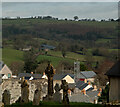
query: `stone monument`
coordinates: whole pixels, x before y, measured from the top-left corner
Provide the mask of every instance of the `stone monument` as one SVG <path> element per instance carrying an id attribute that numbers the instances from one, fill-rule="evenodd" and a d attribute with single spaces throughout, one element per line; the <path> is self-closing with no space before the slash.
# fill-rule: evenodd
<path id="1" fill-rule="evenodd" d="M 26 79 L 25 81 L 23 77 L 22 79 L 21 84 L 21 103 L 28 103 L 29 101 L 29 85 Z"/>
<path id="2" fill-rule="evenodd" d="M 55 88 L 55 93 L 53 95 L 53 100 L 57 102 L 61 102 L 62 100 L 62 94 L 60 92 L 61 89 L 58 83 L 56 83 Z"/>
<path id="3" fill-rule="evenodd" d="M 68 90 L 68 82 L 67 84 L 66 80 L 62 80 L 61 90 L 62 88 L 63 90 L 63 104 L 65 105 L 69 105 Z"/>
<path id="4" fill-rule="evenodd" d="M 48 79 L 48 89 L 47 100 L 53 100 L 53 77 L 55 73 L 55 69 L 53 68 L 52 64 L 48 63 L 48 65 L 46 69 L 45 70 L 45 74 L 47 75 Z"/>
<path id="5" fill-rule="evenodd" d="M 5 105 L 10 105 L 10 101 L 11 95 L 9 91 L 10 90 L 4 90 L 3 94 L 1 95 L 3 96 L 2 101 L 4 104 Z"/>

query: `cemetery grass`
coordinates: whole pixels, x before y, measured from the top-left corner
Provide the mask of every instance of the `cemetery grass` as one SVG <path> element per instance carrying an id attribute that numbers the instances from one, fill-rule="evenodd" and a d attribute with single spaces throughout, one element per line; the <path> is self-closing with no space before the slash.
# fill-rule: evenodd
<path id="1" fill-rule="evenodd" d="M 102 107 L 102 105 L 98 104 L 86 103 L 82 102 L 84 103 L 78 102 L 70 102 L 69 107 L 80 107 L 78 106 L 84 107 L 82 106 L 87 107 Z M 65 106 L 61 103 L 57 102 L 47 102 L 41 101 L 39 105 L 37 106 L 39 107 L 54 107 L 52 106 L 59 107 L 67 107 Z M 35 106 L 33 106 L 31 101 L 30 103 L 24 104 L 17 103 L 10 105 L 6 105 L 5 107 L 37 107 Z"/>

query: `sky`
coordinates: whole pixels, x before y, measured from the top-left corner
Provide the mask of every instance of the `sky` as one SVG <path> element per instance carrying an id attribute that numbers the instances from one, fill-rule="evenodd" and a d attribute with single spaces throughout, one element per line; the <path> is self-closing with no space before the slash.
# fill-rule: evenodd
<path id="1" fill-rule="evenodd" d="M 115 1 L 117 2 L 112 2 L 113 0 L 104 0 L 104 2 L 93 2 L 94 0 L 91 2 L 5 2 L 8 0 L 4 0 L 2 3 L 2 17 L 15 17 L 19 16 L 21 17 L 38 16 L 51 16 L 64 19 L 64 18 L 73 19 L 73 17 L 77 15 L 80 18 L 78 19 L 89 18 L 93 19 L 94 18 L 98 20 L 105 19 L 114 18 L 112 19 L 117 19 L 118 17 L 118 4 L 117 0 L 114 0 Z M 111 1 L 111 2 L 107 2 L 107 1 Z"/>

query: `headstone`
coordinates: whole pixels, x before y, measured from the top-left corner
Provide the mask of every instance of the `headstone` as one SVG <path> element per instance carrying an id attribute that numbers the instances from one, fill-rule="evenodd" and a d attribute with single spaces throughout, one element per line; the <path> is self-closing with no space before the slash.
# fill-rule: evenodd
<path id="1" fill-rule="evenodd" d="M 51 64 L 49 63 L 45 71 L 45 74 L 47 74 L 48 80 L 48 91 L 47 98 L 48 100 L 52 100 L 53 98 L 53 77 L 55 73 L 55 70 Z"/>
<path id="2" fill-rule="evenodd" d="M 26 79 L 25 81 L 23 77 L 21 85 L 21 103 L 28 103 L 29 101 L 29 85 Z"/>
<path id="3" fill-rule="evenodd" d="M 33 105 L 39 105 L 39 104 L 41 97 L 41 89 L 39 88 L 37 89 L 36 89 L 34 94 Z"/>
<path id="4" fill-rule="evenodd" d="M 68 91 L 68 82 L 67 84 L 66 80 L 62 80 L 62 84 L 61 87 L 63 90 L 63 103 L 64 105 L 68 105 L 69 104 Z"/>
<path id="5" fill-rule="evenodd" d="M 11 96 L 9 90 L 5 90 L 2 95 L 3 96 L 2 101 L 4 104 L 5 105 L 10 105 L 10 100 Z"/>
<path id="6" fill-rule="evenodd" d="M 60 89 L 61 89 L 59 85 L 59 84 L 56 83 L 55 88 L 55 93 L 53 95 L 53 100 L 56 102 L 61 102 L 62 100 L 62 94 L 60 93 Z"/>

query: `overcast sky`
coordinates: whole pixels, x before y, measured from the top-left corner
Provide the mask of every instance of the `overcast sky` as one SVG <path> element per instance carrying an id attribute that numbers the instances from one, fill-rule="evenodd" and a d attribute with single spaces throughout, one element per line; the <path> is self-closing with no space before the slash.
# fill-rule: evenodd
<path id="1" fill-rule="evenodd" d="M 103 19 L 115 18 L 114 19 L 118 18 L 118 5 L 117 0 L 113 0 L 117 2 L 3 2 L 2 5 L 2 17 L 7 17 L 5 16 L 11 17 L 22 16 L 20 17 L 37 16 L 52 16 L 60 18 L 66 18 L 73 19 L 73 18 L 76 14 L 80 19 L 83 18 L 94 18 L 98 20 Z M 106 1 L 111 1 L 109 0 L 103 0 Z"/>

